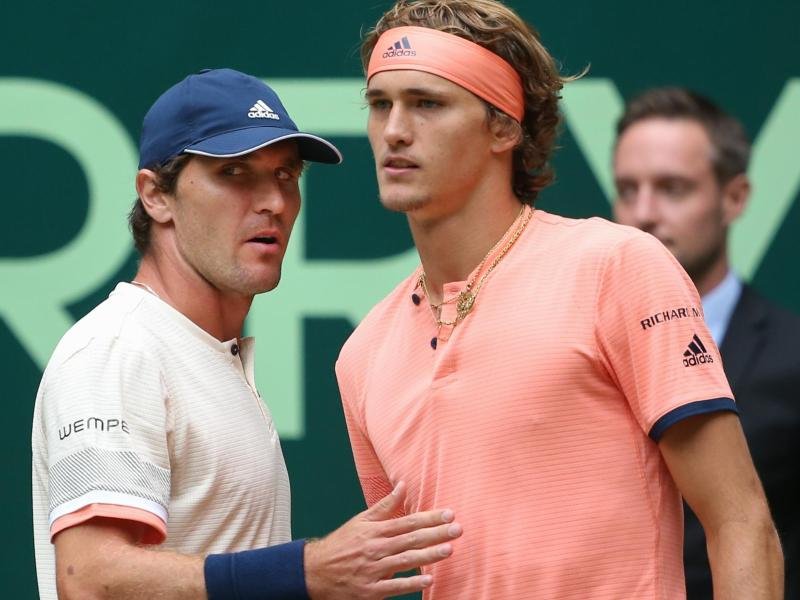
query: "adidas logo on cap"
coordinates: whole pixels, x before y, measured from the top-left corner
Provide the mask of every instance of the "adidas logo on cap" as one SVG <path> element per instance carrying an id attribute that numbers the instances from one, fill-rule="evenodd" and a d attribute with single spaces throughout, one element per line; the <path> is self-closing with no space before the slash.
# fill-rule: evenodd
<path id="1" fill-rule="evenodd" d="M 698 336 L 694 333 L 692 340 L 689 344 L 687 349 L 683 354 L 684 358 L 683 363 L 685 367 L 695 366 L 699 364 L 713 363 L 714 361 L 712 356 L 707 352 L 706 348 Z"/>
<path id="2" fill-rule="evenodd" d="M 412 48 L 408 38 L 404 36 L 385 51 L 381 57 L 385 58 L 407 56 L 415 56 L 416 52 Z"/>
<path id="3" fill-rule="evenodd" d="M 248 117 L 253 118 L 263 118 L 279 120 L 280 118 L 268 105 L 261 100 L 258 100 L 251 108 L 248 113 Z"/>

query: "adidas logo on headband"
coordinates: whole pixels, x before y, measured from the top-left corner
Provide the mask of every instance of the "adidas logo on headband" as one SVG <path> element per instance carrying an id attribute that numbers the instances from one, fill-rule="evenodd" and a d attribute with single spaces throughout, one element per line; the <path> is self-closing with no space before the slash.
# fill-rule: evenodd
<path id="1" fill-rule="evenodd" d="M 398 57 L 405 56 L 415 56 L 416 52 L 412 48 L 407 36 L 403 36 L 399 41 L 397 41 L 383 53 L 382 58 Z"/>

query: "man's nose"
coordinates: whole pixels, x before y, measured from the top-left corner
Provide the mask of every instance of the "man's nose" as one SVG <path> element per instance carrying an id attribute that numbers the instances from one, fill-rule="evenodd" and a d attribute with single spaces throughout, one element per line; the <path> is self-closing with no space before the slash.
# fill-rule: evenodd
<path id="1" fill-rule="evenodd" d="M 255 212 L 268 212 L 274 214 L 280 214 L 285 211 L 288 201 L 286 190 L 273 178 L 268 178 L 264 177 L 259 183 L 253 193 L 253 203 Z"/>
<path id="2" fill-rule="evenodd" d="M 651 230 L 658 221 L 659 209 L 658 201 L 654 194 L 652 189 L 648 187 L 641 187 L 637 192 L 632 207 L 631 213 L 637 227 L 646 231 Z"/>
<path id="3" fill-rule="evenodd" d="M 405 145 L 409 145 L 412 140 L 412 136 L 411 117 L 406 109 L 398 103 L 395 103 L 390 110 L 386 121 L 383 133 L 384 139 L 390 146 Z"/>

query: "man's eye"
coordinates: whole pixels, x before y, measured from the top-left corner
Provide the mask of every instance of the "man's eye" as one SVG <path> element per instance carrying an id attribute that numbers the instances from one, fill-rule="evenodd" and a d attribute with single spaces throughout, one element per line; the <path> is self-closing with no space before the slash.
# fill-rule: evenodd
<path id="1" fill-rule="evenodd" d="M 429 99 L 420 99 L 418 102 L 418 106 L 421 108 L 436 108 L 442 105 L 437 101 Z"/>
<path id="2" fill-rule="evenodd" d="M 687 182 L 681 181 L 667 181 L 661 187 L 662 191 L 668 196 L 677 198 L 686 195 L 691 186 Z"/>
<path id="3" fill-rule="evenodd" d="M 635 186 L 628 184 L 617 184 L 617 195 L 619 200 L 625 202 L 629 202 L 635 198 L 636 190 Z"/>
<path id="4" fill-rule="evenodd" d="M 389 101 L 384 99 L 371 99 L 369 102 L 369 108 L 375 110 L 383 110 L 389 108 L 391 105 Z"/>
<path id="5" fill-rule="evenodd" d="M 240 165 L 228 165 L 223 167 L 222 171 L 224 175 L 235 176 L 240 175 L 244 173 L 244 168 Z"/>
<path id="6" fill-rule="evenodd" d="M 287 169 L 278 169 L 276 172 L 276 178 L 281 181 L 292 181 L 298 178 L 298 174 L 291 170 Z"/>

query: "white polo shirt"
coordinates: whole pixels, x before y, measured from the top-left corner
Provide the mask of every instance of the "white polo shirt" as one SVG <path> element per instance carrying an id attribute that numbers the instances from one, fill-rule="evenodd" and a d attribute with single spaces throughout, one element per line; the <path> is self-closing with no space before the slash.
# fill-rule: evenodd
<path id="1" fill-rule="evenodd" d="M 253 372 L 253 338 L 220 342 L 153 294 L 128 283 L 120 283 L 107 299 L 72 327 L 62 338 L 48 364 L 37 394 L 32 434 L 34 538 L 40 599 L 56 599 L 54 550 L 51 541 L 58 532 L 96 516 L 115 517 L 148 524 L 148 541 L 189 555 L 230 552 L 287 542 L 291 539 L 289 481 L 277 433 L 268 410 L 255 387 Z"/>

